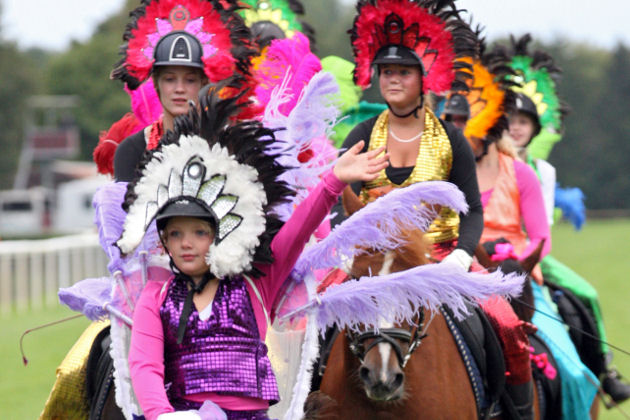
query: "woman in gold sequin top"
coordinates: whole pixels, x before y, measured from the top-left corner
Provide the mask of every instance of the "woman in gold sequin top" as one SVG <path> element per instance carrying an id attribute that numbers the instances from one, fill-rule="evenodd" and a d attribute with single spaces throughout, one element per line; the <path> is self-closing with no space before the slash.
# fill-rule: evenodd
<path id="1" fill-rule="evenodd" d="M 379 115 L 359 123 L 348 135 L 343 145 L 344 150 L 364 139 L 366 151 L 385 146 L 390 156 L 390 164 L 375 181 L 351 184 L 351 189 L 365 204 L 393 189 L 424 181 L 443 180 L 452 182 L 464 192 L 470 211 L 464 216 L 444 207 L 426 235 L 435 245 L 434 258 L 459 264 L 463 269 L 468 270 L 483 227 L 483 215 L 475 171 L 475 161 L 469 145 L 460 130 L 436 117 L 426 104 L 425 97 L 431 92 L 443 92 L 452 88 L 466 89 L 462 68 L 467 65 L 458 60 L 475 48 L 474 36 L 468 27 L 453 10 L 454 4 L 442 1 L 440 6 L 421 2 L 383 0 L 359 2 L 352 32 L 352 42 L 357 64 L 354 74 L 355 83 L 365 88 L 369 85 L 373 68 L 378 71 L 380 92 L 389 108 Z"/>

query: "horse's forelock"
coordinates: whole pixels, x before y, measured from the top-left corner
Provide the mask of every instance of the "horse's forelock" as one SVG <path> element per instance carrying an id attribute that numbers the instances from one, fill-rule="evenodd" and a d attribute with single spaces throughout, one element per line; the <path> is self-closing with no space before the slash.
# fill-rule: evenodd
<path id="1" fill-rule="evenodd" d="M 393 255 L 393 261 L 387 272 L 389 273 L 400 272 L 417 266 L 429 263 L 429 256 L 431 252 L 431 245 L 425 237 L 423 232 L 418 230 L 402 232 L 405 243 L 400 247 L 390 251 Z M 359 278 L 363 276 L 378 275 L 381 271 L 386 258 L 384 253 L 370 248 L 359 255 L 355 256 L 350 272 L 351 278 Z"/>
<path id="2" fill-rule="evenodd" d="M 394 250 L 395 254 L 394 263 L 392 267 L 392 272 L 398 272 L 429 263 L 429 256 L 431 253 L 431 245 L 425 237 L 422 231 L 414 230 L 416 231 L 409 231 L 404 234 L 406 241 L 404 245 Z"/>
<path id="3" fill-rule="evenodd" d="M 369 250 L 359 255 L 355 256 L 350 273 L 352 278 L 359 278 L 365 276 L 372 276 L 376 275 L 380 272 L 384 262 L 385 257 L 383 253 L 376 252 L 372 250 Z"/>

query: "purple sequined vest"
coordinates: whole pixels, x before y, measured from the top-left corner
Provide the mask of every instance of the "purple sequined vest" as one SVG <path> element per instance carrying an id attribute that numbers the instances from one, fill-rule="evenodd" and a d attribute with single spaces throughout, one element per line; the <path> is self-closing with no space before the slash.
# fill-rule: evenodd
<path id="1" fill-rule="evenodd" d="M 187 395 L 208 392 L 264 399 L 273 404 L 279 400 L 277 385 L 267 353 L 267 346 L 261 341 L 253 309 L 244 280 L 240 278 L 220 282 L 212 306 L 212 314 L 208 320 L 202 322 L 194 305 L 188 320 L 184 339 L 181 345 L 177 344 L 177 330 L 180 316 L 188 290 L 183 280 L 175 278 L 171 283 L 165 300 L 160 309 L 160 314 L 164 331 L 165 383 L 169 400 L 177 400 Z"/>

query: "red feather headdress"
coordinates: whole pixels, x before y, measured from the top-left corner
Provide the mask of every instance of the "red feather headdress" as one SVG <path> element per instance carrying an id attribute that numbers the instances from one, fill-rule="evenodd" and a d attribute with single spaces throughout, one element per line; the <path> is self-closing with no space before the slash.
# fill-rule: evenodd
<path id="1" fill-rule="evenodd" d="M 171 32 L 184 31 L 195 37 L 202 44 L 204 71 L 209 80 L 215 83 L 240 73 L 247 79 L 249 75 L 250 58 L 257 53 L 251 44 L 249 31 L 237 14 L 227 10 L 220 1 L 210 0 L 143 0 L 142 5 L 129 14 L 132 18 L 123 36 L 124 43 L 121 48 L 122 59 L 118 62 L 111 74 L 111 78 L 124 80 L 130 89 L 135 89 L 151 75 L 154 61 L 153 52 L 160 39 Z"/>
<path id="2" fill-rule="evenodd" d="M 356 63 L 354 74 L 354 82 L 363 88 L 369 87 L 372 74 L 372 63 L 378 51 L 385 46 L 395 45 L 407 47 L 416 53 L 422 62 L 424 68 L 423 93 L 430 91 L 437 93 L 445 92 L 451 89 L 466 89 L 464 81 L 468 75 L 462 70 L 469 66 L 459 58 L 474 55 L 476 46 L 474 34 L 466 23 L 460 18 L 452 0 L 360 0 L 357 6 L 357 12 L 351 32 L 351 40 Z"/>

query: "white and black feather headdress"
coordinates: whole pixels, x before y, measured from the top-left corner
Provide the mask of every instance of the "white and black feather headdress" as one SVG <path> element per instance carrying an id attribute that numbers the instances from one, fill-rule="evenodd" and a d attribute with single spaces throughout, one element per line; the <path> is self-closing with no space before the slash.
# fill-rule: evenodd
<path id="1" fill-rule="evenodd" d="M 277 156 L 267 150 L 275 140 L 273 131 L 265 128 L 257 120 L 233 122 L 230 118 L 242 111 L 237 98 L 222 99 L 217 96 L 218 89 L 211 89 L 208 95 L 200 98 L 201 112 L 193 111 L 175 120 L 174 130 L 166 133 L 155 150 L 146 153 L 138 169 L 138 178 L 129 185 L 123 206 L 128 213 L 122 235 L 116 243 L 124 254 L 132 252 L 142 239 L 146 230 L 161 210 L 175 202 L 193 202 L 204 207 L 216 222 L 215 238 L 206 257 L 211 272 L 219 278 L 243 274 L 260 275 L 255 263 L 269 263 L 273 261 L 269 243 L 282 224 L 271 209 L 290 198 L 294 193 L 286 184 L 278 179 L 287 169 L 276 161 Z"/>

